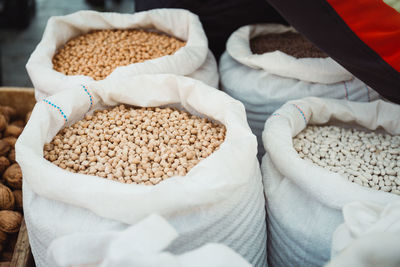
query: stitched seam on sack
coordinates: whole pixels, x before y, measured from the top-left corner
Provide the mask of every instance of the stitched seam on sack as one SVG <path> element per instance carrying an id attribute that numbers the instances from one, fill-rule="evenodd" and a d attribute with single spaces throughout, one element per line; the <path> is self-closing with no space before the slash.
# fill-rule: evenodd
<path id="1" fill-rule="evenodd" d="M 44 102 L 53 107 L 59 111 L 64 120 L 64 122 L 67 122 L 68 121 L 67 117 L 60 107 L 56 105 L 50 101 L 46 99 L 43 99 Z"/>
<path id="2" fill-rule="evenodd" d="M 367 94 L 368 102 L 370 102 L 370 97 L 369 90 L 367 85 L 365 85 L 366 91 L 367 89 Z"/>
<path id="3" fill-rule="evenodd" d="M 302 116 L 306 125 L 307 125 L 307 120 L 305 114 L 300 107 L 295 104 L 292 104 L 300 113 Z"/>
<path id="4" fill-rule="evenodd" d="M 81 85 L 88 96 L 89 96 L 90 106 L 88 110 L 88 111 L 92 108 L 93 102 L 93 98 L 90 92 L 89 91 L 89 90 L 86 86 L 82 84 L 83 85 Z"/>

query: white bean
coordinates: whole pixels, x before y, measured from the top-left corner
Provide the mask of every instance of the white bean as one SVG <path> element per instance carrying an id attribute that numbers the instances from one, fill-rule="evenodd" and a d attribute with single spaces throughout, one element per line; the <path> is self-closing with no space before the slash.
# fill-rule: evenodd
<path id="1" fill-rule="evenodd" d="M 331 126 L 309 126 L 295 137 L 293 141 L 296 150 L 302 158 L 327 169 L 340 174 L 350 181 L 368 187 L 392 193 L 399 194 L 400 190 L 400 136 L 393 136 L 386 134 L 379 134 L 372 132 L 367 132 L 354 129 L 348 129 Z"/>

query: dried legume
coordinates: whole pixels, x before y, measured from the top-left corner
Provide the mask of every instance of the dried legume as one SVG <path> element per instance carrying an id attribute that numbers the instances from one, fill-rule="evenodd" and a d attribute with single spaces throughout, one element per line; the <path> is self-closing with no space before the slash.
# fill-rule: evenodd
<path id="1" fill-rule="evenodd" d="M 294 147 L 300 157 L 329 170 L 340 174 L 348 180 L 363 186 L 400 195 L 400 135 L 393 136 L 386 134 L 372 132 L 368 132 L 355 129 L 347 129 L 334 126 L 309 126 L 295 137 L 293 140 Z"/>
<path id="2" fill-rule="evenodd" d="M 96 80 L 104 79 L 107 76 L 118 66 L 124 66 L 168 55 L 174 54 L 179 48 L 183 47 L 186 43 L 168 35 L 144 30 L 97 30 L 79 36 L 70 40 L 62 47 L 57 51 L 52 60 L 54 69 L 66 75 L 84 75 L 89 76 Z"/>
<path id="3" fill-rule="evenodd" d="M 120 105 L 113 108 L 95 112 L 94 115 L 88 115 L 82 120 L 69 127 L 63 129 L 55 136 L 51 143 L 44 145 L 44 157 L 58 166 L 72 172 L 93 175 L 126 183 L 132 183 L 150 185 L 154 185 L 172 176 L 185 176 L 195 165 L 218 149 L 225 138 L 225 127 L 220 124 L 214 123 L 205 118 L 200 118 L 180 110 L 169 108 L 136 108 Z"/>

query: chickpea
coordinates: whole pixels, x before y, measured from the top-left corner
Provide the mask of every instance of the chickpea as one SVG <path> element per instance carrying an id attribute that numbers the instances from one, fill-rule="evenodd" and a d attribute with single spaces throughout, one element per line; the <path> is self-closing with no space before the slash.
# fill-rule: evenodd
<path id="1" fill-rule="evenodd" d="M 132 29 L 133 30 L 97 30 L 81 35 L 70 40 L 56 52 L 52 60 L 54 69 L 66 75 L 84 75 L 92 77 L 95 80 L 101 80 L 107 77 L 117 67 L 141 62 L 172 54 L 185 45 L 186 43 L 168 35 L 149 31 Z M 117 125 L 123 125 L 123 120 L 117 120 Z"/>
<path id="2" fill-rule="evenodd" d="M 218 149 L 220 144 L 224 141 L 226 128 L 222 125 L 191 115 L 187 112 L 169 108 L 136 108 L 120 105 L 107 110 L 97 111 L 91 116 L 87 116 L 73 125 L 62 130 L 56 135 L 51 143 L 44 146 L 44 157 L 58 166 L 69 171 L 84 174 L 94 175 L 107 179 L 132 184 L 155 185 L 162 181 L 175 175 L 184 176 L 198 163 Z M 92 135 L 99 137 L 102 141 L 88 137 Z M 196 135 L 192 134 L 192 129 L 196 129 Z M 196 128 L 191 127 L 196 124 Z"/>

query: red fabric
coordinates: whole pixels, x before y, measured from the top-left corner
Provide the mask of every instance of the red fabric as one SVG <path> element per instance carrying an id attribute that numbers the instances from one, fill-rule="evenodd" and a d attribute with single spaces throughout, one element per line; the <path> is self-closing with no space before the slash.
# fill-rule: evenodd
<path id="1" fill-rule="evenodd" d="M 396 70 L 400 73 L 400 14 L 394 9 L 386 4 L 381 0 L 326 0 L 350 28 L 363 42 L 376 52 L 379 56 Z"/>

